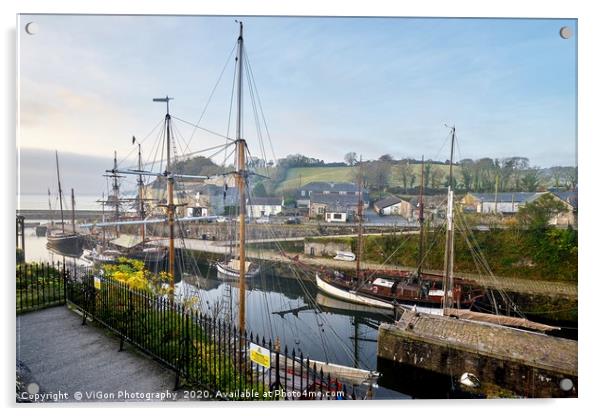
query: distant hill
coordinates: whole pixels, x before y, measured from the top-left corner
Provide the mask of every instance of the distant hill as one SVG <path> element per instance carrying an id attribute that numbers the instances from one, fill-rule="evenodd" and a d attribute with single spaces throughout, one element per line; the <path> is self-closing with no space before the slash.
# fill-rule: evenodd
<path id="1" fill-rule="evenodd" d="M 277 184 L 275 191 L 280 192 L 296 189 L 308 183 L 316 181 L 329 182 L 344 182 L 353 181 L 353 177 L 355 169 L 354 167 L 344 166 L 346 167 L 311 167 L 291 168 L 287 170 L 284 180 Z"/>

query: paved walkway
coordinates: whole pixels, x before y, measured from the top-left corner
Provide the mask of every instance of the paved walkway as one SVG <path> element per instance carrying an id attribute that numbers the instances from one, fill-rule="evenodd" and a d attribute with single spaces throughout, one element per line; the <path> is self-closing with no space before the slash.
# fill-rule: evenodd
<path id="1" fill-rule="evenodd" d="M 60 306 L 17 316 L 17 330 L 16 347 L 18 367 L 24 368 L 25 386 L 29 385 L 29 392 L 35 392 L 37 383 L 40 393 L 64 393 L 56 396 L 60 402 L 93 401 L 156 401 L 161 399 L 158 394 L 171 395 L 163 400 L 173 400 L 176 393 L 172 391 L 175 381 L 175 373 L 165 368 L 151 359 L 139 353 L 131 346 L 126 344 L 124 351 L 119 352 L 119 339 L 94 324 L 81 325 L 81 317 L 64 306 Z M 136 397 L 131 395 L 136 393 L 145 395 Z M 50 395 L 46 401 L 53 401 Z"/>

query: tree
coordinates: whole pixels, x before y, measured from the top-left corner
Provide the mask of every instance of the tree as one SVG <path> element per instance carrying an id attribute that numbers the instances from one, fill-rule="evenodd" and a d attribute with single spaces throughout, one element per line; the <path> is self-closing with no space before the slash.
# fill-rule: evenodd
<path id="1" fill-rule="evenodd" d="M 432 168 L 432 164 L 430 159 L 424 166 L 424 179 L 423 177 L 424 186 L 427 187 L 429 186 L 429 181 L 431 176 Z"/>
<path id="2" fill-rule="evenodd" d="M 553 217 L 561 213 L 567 212 L 568 210 L 564 203 L 560 201 L 551 194 L 548 193 L 543 195 L 535 200 L 534 202 L 528 203 L 524 206 L 520 208 L 517 217 L 518 222 L 526 228 L 534 230 L 539 230 L 547 228 L 550 221 Z"/>
<path id="3" fill-rule="evenodd" d="M 410 184 L 411 177 L 413 173 L 413 168 L 408 159 L 404 159 L 400 165 L 400 174 L 404 189 L 404 192 L 407 193 L 409 182 Z"/>
<path id="4" fill-rule="evenodd" d="M 434 168 L 430 174 L 431 178 L 431 188 L 436 189 L 440 187 L 441 173 L 440 169 Z"/>
<path id="5" fill-rule="evenodd" d="M 567 173 L 566 174 L 566 185 L 568 189 L 575 190 L 577 186 L 578 180 L 578 172 L 577 167 L 571 167 Z"/>
<path id="6" fill-rule="evenodd" d="M 539 169 L 529 169 L 524 175 L 521 180 L 522 190 L 529 192 L 535 192 L 539 186 L 540 180 Z"/>
<path id="7" fill-rule="evenodd" d="M 345 154 L 344 159 L 345 163 L 346 163 L 350 166 L 352 166 L 356 164 L 357 162 L 357 156 L 356 152 L 349 152 Z"/>
<path id="8" fill-rule="evenodd" d="M 252 193 L 253 196 L 258 197 L 265 197 L 267 196 L 267 192 L 264 184 L 262 183 L 264 182 L 258 182 L 254 187 Z"/>
<path id="9" fill-rule="evenodd" d="M 375 161 L 377 162 L 372 162 L 365 172 L 368 183 L 372 186 L 372 188 L 382 192 L 386 187 L 388 185 L 391 172 L 391 167 L 390 163 L 385 162 L 381 161 Z"/>
<path id="10" fill-rule="evenodd" d="M 550 173 L 553 180 L 554 186 L 554 188 L 559 189 L 561 186 L 561 179 L 562 181 L 564 175 L 564 171 L 563 167 L 558 166 L 554 166 L 550 168 Z"/>
<path id="11" fill-rule="evenodd" d="M 464 187 L 467 192 L 473 190 L 472 186 L 472 182 L 474 173 L 474 161 L 471 159 L 464 159 L 460 161 L 461 172 L 460 172 L 462 176 Z"/>
<path id="12" fill-rule="evenodd" d="M 392 162 L 394 160 L 392 155 L 388 154 L 384 154 L 379 157 L 379 161 L 388 162 Z"/>

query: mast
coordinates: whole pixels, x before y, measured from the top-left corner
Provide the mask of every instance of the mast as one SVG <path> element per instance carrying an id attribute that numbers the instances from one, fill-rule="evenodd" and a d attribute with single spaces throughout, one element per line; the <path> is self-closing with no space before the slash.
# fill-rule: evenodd
<path id="1" fill-rule="evenodd" d="M 420 193 L 419 200 L 419 218 L 418 218 L 420 226 L 419 254 L 418 260 L 417 275 L 420 277 L 422 271 L 422 267 L 424 252 L 424 203 L 423 199 L 424 191 L 424 155 L 422 156 L 421 173 Z"/>
<path id="2" fill-rule="evenodd" d="M 62 199 L 62 190 L 60 178 L 59 163 L 58 155 L 58 151 L 56 151 L 55 154 L 56 160 L 57 176 L 58 186 L 59 198 L 61 217 L 61 221 L 62 233 L 65 234 L 64 217 Z"/>
<path id="3" fill-rule="evenodd" d="M 138 178 L 138 187 L 139 209 L 139 215 L 141 220 L 145 220 L 145 210 L 143 196 L 143 188 L 144 186 L 143 177 L 141 173 Z M 141 146 L 140 142 L 138 145 L 138 170 L 142 171 Z M 140 226 L 140 235 L 143 243 L 145 239 L 145 225 L 143 222 Z"/>
<path id="4" fill-rule="evenodd" d="M 363 240 L 363 180 L 362 161 L 360 155 L 358 182 L 358 188 L 359 192 L 358 201 L 358 218 L 359 222 L 358 231 L 358 239 L 356 261 L 356 278 L 360 286 L 361 263 Z"/>
<path id="5" fill-rule="evenodd" d="M 171 117 L 169 111 L 169 101 L 173 99 L 173 97 L 166 96 L 165 98 L 153 98 L 153 102 L 165 102 L 166 104 L 165 126 L 166 136 L 166 153 L 167 157 L 166 164 L 166 169 L 163 174 L 167 179 L 167 192 L 168 196 L 167 207 L 167 211 L 169 234 L 168 271 L 169 277 L 169 297 L 173 302 L 175 284 L 174 280 L 175 276 L 175 208 L 173 191 L 174 193 L 174 178 L 171 171 Z"/>
<path id="6" fill-rule="evenodd" d="M 75 203 L 74 190 L 75 189 L 71 188 L 71 198 L 72 216 L 72 227 L 74 235 L 76 233 L 75 222 Z"/>
<path id="7" fill-rule="evenodd" d="M 246 307 L 246 284 L 245 280 L 246 276 L 245 239 L 246 225 L 245 223 L 246 209 L 245 186 L 246 182 L 245 159 L 246 142 L 242 137 L 242 89 L 243 67 L 242 63 L 243 55 L 243 23 L 239 22 L 240 28 L 240 32 L 238 40 L 238 54 L 237 58 L 238 70 L 237 97 L 236 147 L 237 159 L 237 185 L 239 192 L 239 297 L 239 330 L 242 335 L 245 331 Z"/>
<path id="8" fill-rule="evenodd" d="M 102 201 L 101 205 L 102 207 L 102 222 L 104 223 L 106 219 L 105 218 L 105 195 L 103 190 L 102 197 Z M 102 246 L 104 250 L 106 247 L 106 232 L 105 227 L 102 227 Z"/>
<path id="9" fill-rule="evenodd" d="M 119 221 L 120 212 L 119 211 L 119 184 L 118 179 L 119 177 L 117 173 L 117 160 L 116 151 L 114 151 L 114 157 L 113 172 L 112 176 L 113 180 L 113 186 L 112 186 L 114 202 L 114 219 L 116 222 Z M 116 237 L 119 237 L 120 227 L 117 225 L 115 229 L 116 233 Z"/>
<path id="10" fill-rule="evenodd" d="M 443 314 L 447 316 L 447 308 L 453 305 L 453 263 L 454 241 L 453 207 L 453 200 L 454 196 L 452 187 L 453 183 L 453 163 L 455 134 L 455 126 L 451 127 L 452 134 L 451 143 L 451 151 L 449 163 L 448 203 L 447 210 L 446 244 L 444 265 L 445 273 L 443 289 L 444 290 L 443 307 Z M 452 291 L 452 298 L 450 303 L 448 291 Z"/>
<path id="11" fill-rule="evenodd" d="M 53 226 L 54 224 L 54 217 L 51 202 L 51 195 L 50 188 L 48 188 L 48 201 L 49 213 L 50 225 Z"/>

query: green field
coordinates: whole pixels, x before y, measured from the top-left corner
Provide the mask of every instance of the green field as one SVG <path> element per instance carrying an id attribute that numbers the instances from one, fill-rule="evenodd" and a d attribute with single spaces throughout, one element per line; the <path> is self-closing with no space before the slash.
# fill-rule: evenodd
<path id="1" fill-rule="evenodd" d="M 345 167 L 315 167 L 293 168 L 289 169 L 284 180 L 278 184 L 276 191 L 279 192 L 296 189 L 308 183 L 317 181 L 328 182 L 350 182 L 354 180 L 355 167 L 343 166 Z M 391 174 L 389 182 L 389 186 L 403 186 L 400 172 L 401 166 L 395 163 L 391 168 Z M 437 171 L 440 187 L 443 184 L 448 173 L 448 165 L 432 165 L 432 172 Z M 413 164 L 412 167 L 416 178 L 414 182 L 414 187 L 419 186 L 420 182 L 421 168 L 421 164 Z M 454 174 L 459 176 L 459 168 L 454 165 Z M 460 176 L 456 177 L 460 180 Z"/>
<path id="2" fill-rule="evenodd" d="M 433 164 L 431 167 L 431 175 L 435 172 L 435 174 L 438 179 L 439 186 L 443 186 L 449 172 L 449 165 Z M 391 168 L 391 175 L 389 181 L 389 187 L 397 186 L 402 187 L 403 185 L 401 171 L 401 164 L 394 164 Z M 413 186 L 415 187 L 420 185 L 421 173 L 422 164 L 411 164 L 415 176 L 415 180 Z M 460 172 L 460 167 L 454 165 L 453 172 L 455 178 L 458 182 L 462 182 Z M 430 187 L 431 183 L 424 185 Z M 410 183 L 408 183 L 408 187 L 410 187 Z"/>
<path id="3" fill-rule="evenodd" d="M 289 169 L 284 180 L 278 184 L 277 190 L 278 192 L 296 189 L 308 183 L 317 181 L 326 182 L 348 182 L 353 181 L 354 167 L 342 166 L 344 167 L 315 167 L 293 168 Z"/>

